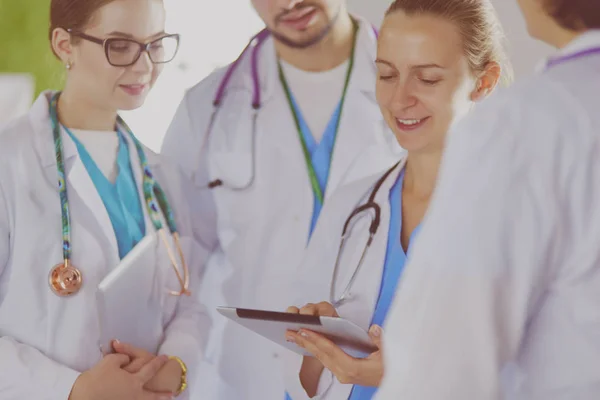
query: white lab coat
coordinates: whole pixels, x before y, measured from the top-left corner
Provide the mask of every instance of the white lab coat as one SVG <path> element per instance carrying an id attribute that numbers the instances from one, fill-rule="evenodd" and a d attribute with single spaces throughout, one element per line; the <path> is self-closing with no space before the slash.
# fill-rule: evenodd
<path id="1" fill-rule="evenodd" d="M 201 188 L 210 180 L 218 178 L 241 186 L 251 178 L 252 142 L 252 83 L 249 53 L 244 57 L 233 76 L 207 145 L 208 152 L 200 153 L 213 108 L 212 101 L 225 72 L 219 70 L 188 91 L 165 138 L 163 153 L 176 159 L 196 184 L 196 196 L 192 198 L 194 225 L 205 236 L 211 232 L 213 240 L 208 245 L 214 248 L 204 278 L 202 300 L 211 311 L 218 306 L 236 306 L 250 308 L 284 310 L 291 300 L 285 285 L 301 258 L 307 242 L 313 208 L 313 195 L 302 150 L 292 115 L 279 80 L 273 39 L 268 38 L 259 51 L 259 71 L 262 105 L 257 118 L 256 153 L 256 171 L 254 184 L 246 191 L 233 191 L 225 187 L 209 190 Z M 356 51 L 354 69 L 348 89 L 334 151 L 325 200 L 343 183 L 367 176 L 392 157 L 396 157 L 399 147 L 383 120 L 375 98 L 375 66 L 376 39 L 369 22 L 361 21 Z M 204 395 L 212 399 L 281 400 L 285 391 L 279 359 L 281 348 L 215 313 L 215 324 L 207 351 L 208 360 L 200 376 Z"/>
<path id="2" fill-rule="evenodd" d="M 66 133 L 62 135 L 72 231 L 72 263 L 82 271 L 84 282 L 80 292 L 69 298 L 58 297 L 49 289 L 48 278 L 51 268 L 62 261 L 61 207 L 57 185 L 57 173 L 53 137 L 48 108 L 50 93 L 42 93 L 28 114 L 10 123 L 0 135 L 0 397 L 4 400 L 66 400 L 79 373 L 88 369 L 100 361 L 98 317 L 95 296 L 98 283 L 119 261 L 117 243 L 110 220 L 102 201 L 79 156 L 74 143 Z M 203 334 L 209 327 L 208 317 L 194 297 L 169 297 L 162 288 L 177 288 L 178 282 L 162 246 L 156 255 L 157 266 L 148 265 L 149 271 L 160 280 L 154 290 L 161 290 L 160 296 L 165 296 L 163 310 L 164 338 L 158 352 L 181 357 L 194 372 L 204 349 Z M 150 168 L 166 193 L 174 212 L 191 272 L 191 290 L 198 291 L 199 267 L 208 253 L 192 238 L 188 207 L 183 192 L 185 183 L 178 171 L 166 164 L 156 155 L 145 149 Z M 136 149 L 132 147 L 130 152 L 137 183 L 142 181 Z M 143 206 L 148 234 L 154 233 L 154 228 Z M 144 296 L 140 288 L 132 288 L 132 295 Z"/>
<path id="3" fill-rule="evenodd" d="M 334 274 L 335 264 L 344 225 L 353 211 L 367 202 L 376 184 L 382 177 L 390 166 L 372 175 L 342 187 L 331 197 L 322 211 L 321 217 L 314 232 L 312 240 L 306 251 L 305 256 L 288 290 L 294 294 L 294 305 L 301 307 L 309 303 L 318 303 L 324 301 L 333 303 L 342 295 L 356 269 L 369 235 L 369 227 L 373 213 L 365 212 L 354 220 L 343 251 L 340 256 L 338 271 Z M 370 327 L 379 294 L 386 255 L 390 215 L 389 193 L 405 165 L 406 157 L 402 156 L 398 165 L 382 184 L 375 197 L 375 201 L 381 208 L 380 224 L 362 265 L 350 290 L 350 296 L 337 310 L 339 316 L 351 321 L 367 331 Z M 299 374 L 303 357 L 288 351 L 284 356 L 286 388 L 293 400 L 309 399 L 299 380 Z M 354 385 L 340 383 L 329 370 L 324 370 L 319 383 L 318 394 L 312 399 L 327 400 L 347 400 Z"/>
<path id="4" fill-rule="evenodd" d="M 495 95 L 474 110 L 449 138 L 438 185 L 389 315 L 384 339 L 386 375 L 377 400 L 420 399 L 598 400 L 600 396 L 600 103 L 600 55 L 595 55 L 556 66 Z M 564 55 L 600 45 L 600 31 L 586 33 L 563 50 Z"/>

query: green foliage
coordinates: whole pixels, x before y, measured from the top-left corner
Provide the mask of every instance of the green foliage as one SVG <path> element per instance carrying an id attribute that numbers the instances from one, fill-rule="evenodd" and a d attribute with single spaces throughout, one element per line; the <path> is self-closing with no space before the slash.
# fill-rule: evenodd
<path id="1" fill-rule="evenodd" d="M 0 73 L 29 73 L 34 76 L 36 83 L 36 96 L 44 89 L 57 89 L 61 87 L 64 74 L 64 67 L 56 60 L 51 51 L 48 37 L 49 15 L 49 8 L 50 0 L 0 0 Z"/>

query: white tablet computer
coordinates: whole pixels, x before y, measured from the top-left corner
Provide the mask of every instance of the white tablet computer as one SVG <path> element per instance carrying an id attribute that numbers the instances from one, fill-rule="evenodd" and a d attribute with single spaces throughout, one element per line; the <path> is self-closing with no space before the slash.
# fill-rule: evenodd
<path id="1" fill-rule="evenodd" d="M 155 276 L 157 267 L 157 248 L 159 241 L 156 234 L 149 234 L 137 244 L 101 282 L 98 287 L 96 295 L 100 332 L 100 349 L 105 355 L 112 352 L 112 341 L 116 339 L 122 342 L 131 344 L 155 354 L 162 339 L 162 317 L 160 301 L 157 292 Z"/>
<path id="2" fill-rule="evenodd" d="M 296 331 L 304 329 L 320 333 L 338 345 L 349 355 L 356 358 L 364 358 L 378 349 L 372 342 L 367 332 L 350 321 L 341 318 L 312 316 L 279 312 L 226 307 L 218 307 L 217 311 L 231 320 L 260 335 L 300 355 L 311 355 L 295 344 L 287 342 L 285 338 L 286 331 Z"/>

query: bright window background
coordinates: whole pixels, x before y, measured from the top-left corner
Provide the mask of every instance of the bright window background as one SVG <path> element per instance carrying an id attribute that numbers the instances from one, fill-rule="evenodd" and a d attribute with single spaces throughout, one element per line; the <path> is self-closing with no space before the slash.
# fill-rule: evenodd
<path id="1" fill-rule="evenodd" d="M 165 67 L 161 76 L 148 97 L 144 106 L 137 110 L 120 113 L 130 126 L 140 140 L 154 151 L 159 151 L 166 131 L 181 100 L 186 89 L 192 86 L 208 75 L 215 69 L 228 64 L 237 57 L 252 36 L 264 26 L 252 8 L 249 0 L 214 0 L 210 1 L 188 0 L 166 0 L 167 16 L 167 31 L 182 34 L 179 52 L 176 59 Z M 206 104 L 197 107 L 211 107 L 210 102 Z"/>
<path id="2" fill-rule="evenodd" d="M 227 64 L 237 57 L 252 35 L 261 29 L 263 25 L 252 8 L 250 0 L 165 0 L 168 16 L 167 27 L 169 31 L 181 33 L 182 37 L 180 52 L 172 64 L 167 65 L 161 77 L 142 108 L 132 112 L 122 113 L 142 141 L 155 151 L 159 150 L 165 133 L 185 90 L 198 82 L 216 68 Z M 537 61 L 551 52 L 548 47 L 532 39 L 527 35 L 523 18 L 515 2 L 503 0 L 492 0 L 497 10 L 509 40 L 509 52 L 512 59 L 517 77 L 530 74 Z M 347 0 L 350 11 L 367 18 L 378 25 L 391 0 Z M 211 107 L 209 103 L 197 107 Z M 0 4 L 7 2 L 13 0 L 0 0 Z"/>

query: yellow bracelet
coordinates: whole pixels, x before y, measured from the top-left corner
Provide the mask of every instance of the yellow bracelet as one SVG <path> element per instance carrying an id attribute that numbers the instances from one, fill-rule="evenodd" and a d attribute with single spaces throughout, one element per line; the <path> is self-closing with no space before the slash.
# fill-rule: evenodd
<path id="1" fill-rule="evenodd" d="M 182 370 L 181 383 L 179 388 L 175 394 L 176 397 L 179 396 L 182 392 L 186 390 L 187 386 L 187 367 L 185 363 L 178 357 L 174 356 L 170 356 L 169 359 L 174 360 L 179 363 L 180 366 Z"/>

